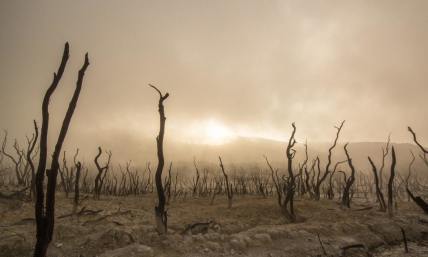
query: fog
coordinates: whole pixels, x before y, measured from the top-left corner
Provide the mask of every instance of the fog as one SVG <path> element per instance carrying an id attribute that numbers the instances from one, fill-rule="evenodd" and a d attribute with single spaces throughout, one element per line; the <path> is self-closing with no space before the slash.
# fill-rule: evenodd
<path id="1" fill-rule="evenodd" d="M 155 153 L 155 137 L 158 128 L 157 95 L 146 85 L 151 82 L 171 95 L 165 103 L 167 120 L 165 145 L 167 153 L 183 153 L 180 144 L 196 144 L 220 145 L 244 137 L 283 141 L 289 136 L 291 122 L 296 122 L 298 142 L 330 142 L 335 134 L 334 125 L 343 120 L 347 120 L 340 141 L 363 142 L 385 141 L 390 132 L 394 142 L 411 142 L 406 126 L 413 126 L 424 144 L 428 139 L 428 125 L 426 105 L 428 74 L 428 1 L 173 1 L 108 1 L 0 1 L 0 127 L 8 130 L 10 136 L 24 140 L 24 136 L 31 133 L 33 119 L 40 121 L 42 98 L 59 63 L 64 43 L 69 40 L 71 46 L 70 59 L 63 79 L 51 103 L 51 140 L 56 139 L 58 128 L 71 95 L 85 52 L 89 52 L 91 64 L 85 77 L 82 93 L 66 141 L 66 149 L 82 148 L 83 155 L 93 156 L 99 144 L 117 153 L 143 159 Z"/>

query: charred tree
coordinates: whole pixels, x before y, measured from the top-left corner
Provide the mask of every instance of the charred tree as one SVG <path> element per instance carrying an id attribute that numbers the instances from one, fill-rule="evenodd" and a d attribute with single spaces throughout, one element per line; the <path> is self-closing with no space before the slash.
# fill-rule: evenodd
<path id="1" fill-rule="evenodd" d="M 428 156 L 427 158 L 428 153 L 428 149 L 427 149 L 421 145 L 417 139 L 416 134 L 412 129 L 411 127 L 408 127 L 408 130 L 412 135 L 414 143 L 419 147 L 422 153 L 421 158 L 428 167 Z"/>
<path id="2" fill-rule="evenodd" d="M 167 231 L 167 211 L 165 210 L 165 206 L 166 202 L 164 189 L 162 183 L 162 175 L 164 164 L 163 141 L 164 140 L 165 124 L 166 119 L 165 115 L 164 106 L 163 102 L 169 97 L 169 92 L 163 95 L 160 90 L 153 85 L 149 84 L 149 86 L 156 90 L 159 94 L 158 109 L 160 117 L 160 126 L 159 133 L 156 139 L 157 145 L 157 149 L 158 165 L 156 171 L 155 178 L 155 182 L 157 191 L 158 199 L 158 204 L 155 208 L 155 216 L 157 229 L 159 234 L 165 234 Z"/>
<path id="3" fill-rule="evenodd" d="M 411 166 L 413 163 L 414 159 L 414 157 L 412 162 L 409 166 L 409 174 L 407 179 L 406 180 L 406 191 L 410 198 L 427 214 L 428 214 L 428 204 L 419 196 L 415 196 L 411 191 L 409 188 L 408 184 L 408 180 L 410 176 L 411 170 Z M 411 128 L 412 127 L 408 127 L 409 132 L 412 134 L 414 142 L 415 142 L 422 152 L 421 158 L 423 159 L 426 165 L 428 165 L 427 154 L 428 154 L 428 150 L 419 143 L 417 139 L 416 134 Z"/>
<path id="4" fill-rule="evenodd" d="M 27 163 L 29 164 L 31 172 L 31 179 L 30 192 L 30 196 L 32 197 L 36 195 L 36 187 L 35 189 L 36 182 L 36 178 L 35 180 L 36 174 L 35 167 L 32 157 L 33 159 L 32 154 L 34 150 L 37 143 L 39 132 L 37 124 L 38 123 L 34 120 L 33 122 L 35 131 L 31 140 L 28 140 L 28 144 L 29 146 L 27 152 L 26 159 L 27 157 Z"/>
<path id="5" fill-rule="evenodd" d="M 76 170 L 74 189 L 74 194 L 73 209 L 73 213 L 76 213 L 77 208 L 78 208 L 80 196 L 80 189 L 79 184 L 80 180 L 81 172 L 82 165 L 80 161 L 76 161 L 79 151 L 79 149 L 77 149 L 74 158 L 74 163 Z"/>
<path id="6" fill-rule="evenodd" d="M 385 201 L 384 196 L 380 187 L 379 182 L 378 174 L 376 166 L 370 157 L 368 157 L 368 159 L 372 167 L 373 174 L 374 178 L 375 188 L 377 200 L 379 203 L 379 207 L 381 212 L 385 212 L 387 208 Z"/>
<path id="7" fill-rule="evenodd" d="M 282 204 L 282 208 L 284 213 L 286 217 L 292 221 L 295 221 L 296 218 L 294 210 L 294 197 L 296 185 L 292 162 L 295 156 L 296 150 L 292 148 L 296 145 L 295 135 L 296 131 L 296 127 L 294 123 L 292 123 L 293 130 L 291 135 L 286 149 L 287 165 L 288 176 L 287 181 L 284 188 L 284 201 Z"/>
<path id="8" fill-rule="evenodd" d="M 108 158 L 105 166 L 101 167 L 99 163 L 99 159 L 102 153 L 102 148 L 98 146 L 98 153 L 95 158 L 94 161 L 95 164 L 98 172 L 96 177 L 95 180 L 94 195 L 94 199 L 98 200 L 100 199 L 101 191 L 103 185 L 104 179 L 105 178 L 109 168 L 112 154 L 110 150 L 107 153 Z"/>
<path id="9" fill-rule="evenodd" d="M 318 172 L 316 184 L 314 188 L 314 196 L 316 201 L 320 200 L 320 196 L 321 194 L 320 189 L 322 184 L 327 177 L 330 172 L 330 168 L 332 161 L 332 152 L 336 146 L 340 133 L 345 121 L 342 121 L 339 127 L 335 126 L 337 130 L 335 139 L 332 146 L 329 148 L 328 152 L 328 158 L 324 173 L 320 178 L 320 176 L 321 170 L 320 172 L 319 165 L 319 159 L 318 162 Z"/>
<path id="10" fill-rule="evenodd" d="M 351 199 L 350 194 L 351 187 L 353 186 L 355 179 L 355 169 L 351 159 L 349 153 L 347 149 L 348 143 L 344 145 L 344 149 L 347 159 L 348 164 L 351 171 L 351 175 L 346 179 L 342 197 L 342 205 L 348 207 L 346 208 L 350 208 Z"/>
<path id="11" fill-rule="evenodd" d="M 192 178 L 193 182 L 193 196 L 195 197 L 198 191 L 199 186 L 199 182 L 200 176 L 199 170 L 197 166 L 196 160 L 194 157 L 194 161 L 193 161 L 196 173 L 196 178 Z"/>
<path id="12" fill-rule="evenodd" d="M 274 170 L 266 156 L 264 156 L 264 157 L 269 168 L 271 172 L 271 178 L 275 187 L 275 188 L 277 195 L 277 201 L 279 206 L 282 206 L 282 191 L 280 182 L 278 177 L 277 170 Z"/>
<path id="13" fill-rule="evenodd" d="M 396 157 L 394 146 L 392 146 L 391 151 L 392 161 L 391 166 L 390 175 L 388 183 L 388 204 L 387 209 L 388 207 L 388 213 L 391 218 L 393 215 L 393 198 L 394 196 L 393 187 L 395 175 Z"/>
<path id="14" fill-rule="evenodd" d="M 225 172 L 224 165 L 223 165 L 221 157 L 219 155 L 219 161 L 220 167 L 222 171 L 225 181 L 226 186 L 226 190 L 228 201 L 228 208 L 229 210 L 232 206 L 233 194 L 233 190 L 232 186 L 229 182 L 229 179 L 227 173 Z"/>
<path id="15" fill-rule="evenodd" d="M 44 97 L 42 107 L 42 125 L 40 135 L 40 143 L 39 162 L 36 175 L 36 195 L 35 214 L 37 227 L 36 238 L 36 243 L 34 251 L 34 257 L 45 257 L 50 241 L 51 243 L 54 228 L 55 214 L 55 195 L 59 165 L 58 161 L 62 146 L 64 141 L 81 91 L 84 75 L 89 63 L 88 54 L 85 55 L 85 60 L 83 65 L 79 72 L 75 90 L 65 115 L 52 157 L 51 168 L 46 171 L 47 157 L 47 141 L 49 121 L 49 105 L 50 99 L 57 87 L 61 79 L 69 57 L 69 45 L 67 41 L 65 45 L 61 63 L 56 74 L 54 72 L 54 78 Z M 44 179 L 46 175 L 48 179 L 47 183 L 46 200 L 44 190 Z"/>

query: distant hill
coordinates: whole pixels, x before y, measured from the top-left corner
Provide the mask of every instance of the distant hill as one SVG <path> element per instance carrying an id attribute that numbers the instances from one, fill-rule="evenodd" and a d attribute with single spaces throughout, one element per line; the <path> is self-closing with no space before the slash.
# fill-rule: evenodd
<path id="1" fill-rule="evenodd" d="M 277 168 L 286 168 L 285 149 L 287 144 L 284 142 L 260 138 L 247 138 L 241 137 L 221 145 L 193 144 L 172 141 L 167 139 L 165 142 L 165 157 L 168 162 L 172 161 L 176 164 L 182 165 L 191 164 L 194 158 L 199 162 L 217 164 L 219 154 L 226 164 L 244 165 L 253 164 L 265 165 L 264 154 Z M 127 134 L 117 134 L 113 137 L 99 139 L 89 138 L 80 142 L 72 142 L 78 144 L 82 151 L 82 155 L 87 162 L 92 163 L 96 152 L 96 146 L 90 146 L 86 142 L 97 142 L 106 149 L 111 149 L 113 153 L 113 162 L 124 162 L 130 160 L 137 165 L 144 165 L 148 160 L 156 164 L 156 145 L 154 139 L 140 139 Z M 348 147 L 349 151 L 357 170 L 362 170 L 367 172 L 371 172 L 371 168 L 366 157 L 370 155 L 377 165 L 380 166 L 382 154 L 382 147 L 385 147 L 385 142 L 351 142 Z M 417 155 L 419 155 L 419 150 L 415 145 L 407 143 L 393 143 L 397 154 L 397 170 L 407 174 L 409 164 L 411 157 L 410 150 L 417 156 L 417 160 L 414 165 L 414 169 L 423 171 L 428 170 Z M 325 167 L 328 150 L 331 145 L 331 142 L 314 143 L 308 142 L 308 151 L 310 161 L 317 156 L 321 158 L 321 167 Z M 333 153 L 333 162 L 346 160 L 343 148 L 343 143 L 339 142 Z M 299 141 L 296 147 L 297 153 L 294 161 L 296 165 L 300 161 L 304 159 L 304 145 Z M 390 153 L 386 160 L 386 165 L 385 169 L 389 173 L 390 163 Z"/>

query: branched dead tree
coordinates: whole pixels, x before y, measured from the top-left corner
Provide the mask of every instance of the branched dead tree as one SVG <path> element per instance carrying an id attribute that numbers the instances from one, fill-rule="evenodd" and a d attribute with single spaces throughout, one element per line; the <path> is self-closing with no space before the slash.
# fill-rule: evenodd
<path id="1" fill-rule="evenodd" d="M 379 203 L 379 207 L 381 212 L 385 212 L 387 208 L 385 201 L 384 196 L 380 187 L 379 182 L 378 174 L 376 166 L 373 161 L 369 156 L 368 159 L 372 167 L 372 168 L 374 179 L 375 188 L 377 200 Z"/>
<path id="2" fill-rule="evenodd" d="M 388 204 L 387 209 L 388 207 L 388 213 L 391 218 L 393 215 L 393 196 L 394 192 L 393 191 L 393 187 L 395 175 L 396 157 L 394 146 L 392 146 L 391 151 L 392 160 L 391 167 L 390 176 L 388 184 Z"/>
<path id="3" fill-rule="evenodd" d="M 282 204 L 282 208 L 284 213 L 286 217 L 292 221 L 295 221 L 296 218 L 294 210 L 294 197 L 296 185 L 293 170 L 292 160 L 294 159 L 296 150 L 292 148 L 296 145 L 295 135 L 296 131 L 296 127 L 294 123 L 292 123 L 293 130 L 289 139 L 289 141 L 286 149 L 287 165 L 288 177 L 286 182 L 284 185 L 284 201 Z"/>
<path id="4" fill-rule="evenodd" d="M 339 166 L 340 165 L 348 161 L 346 160 L 337 162 L 336 163 L 331 173 L 330 172 L 329 181 L 329 185 L 328 189 L 326 193 L 327 194 L 327 198 L 330 200 L 334 199 L 335 194 L 334 191 L 333 182 L 333 178 L 336 173 L 337 169 Z"/>
<path id="5" fill-rule="evenodd" d="M 327 176 L 330 172 L 330 168 L 332 161 L 332 152 L 335 147 L 336 147 L 340 132 L 343 126 L 345 121 L 342 121 L 339 127 L 335 126 L 337 130 L 336 136 L 332 146 L 329 149 L 328 158 L 324 173 L 320 178 L 319 160 L 318 161 L 318 173 L 316 182 L 314 190 L 314 195 L 316 201 L 320 200 L 320 196 L 321 194 L 320 189 L 323 182 L 327 177 Z"/>
<path id="6" fill-rule="evenodd" d="M 17 183 L 20 186 L 25 186 L 25 174 L 22 172 L 21 167 L 24 156 L 23 152 L 19 149 L 19 146 L 16 140 L 15 141 L 13 147 L 15 149 L 17 157 L 15 157 L 11 154 L 6 151 L 7 139 L 8 133 L 5 129 L 4 134 L 5 134 L 2 146 L 1 152 L 2 152 L 4 156 L 8 157 L 13 164 L 14 164 L 14 168 L 16 177 Z"/>
<path id="7" fill-rule="evenodd" d="M 416 134 L 412 129 L 411 127 L 408 127 L 408 130 L 412 135 L 414 143 L 419 147 L 422 152 L 421 158 L 428 167 L 428 159 L 427 154 L 428 156 L 428 150 L 420 144 L 418 140 L 417 139 Z"/>
<path id="8" fill-rule="evenodd" d="M 387 141 L 385 147 L 383 148 L 382 146 L 382 160 L 381 165 L 379 169 L 379 185 L 381 192 L 383 189 L 384 182 L 383 181 L 384 177 L 383 170 L 384 170 L 386 157 L 388 156 L 390 148 L 390 135 L 388 135 Z"/>
<path id="9" fill-rule="evenodd" d="M 40 136 L 40 143 L 39 162 L 36 175 L 36 195 L 35 214 L 37 227 L 36 242 L 34 253 L 34 257 L 45 257 L 50 241 L 51 243 L 54 228 L 55 212 L 55 195 L 59 165 L 58 161 L 62 146 L 64 141 L 81 91 L 84 75 L 89 63 L 88 54 L 85 55 L 85 60 L 83 65 L 79 72 L 75 90 L 65 115 L 52 157 L 51 167 L 46 171 L 47 157 L 47 141 L 49 121 L 49 105 L 50 99 L 57 87 L 61 79 L 69 57 L 69 45 L 67 41 L 65 45 L 61 63 L 56 74 L 54 72 L 54 78 L 44 97 L 42 107 L 42 124 Z M 46 202 L 45 204 L 44 183 L 44 179 L 46 175 L 48 179 L 46 195 Z"/>
<path id="10" fill-rule="evenodd" d="M 159 95 L 158 109 L 160 117 L 160 127 L 158 136 L 156 138 L 157 145 L 157 149 L 158 165 L 156 170 L 155 179 L 156 186 L 158 198 L 158 204 L 155 208 L 155 216 L 157 228 L 159 234 L 165 234 L 167 231 L 167 212 L 165 209 L 165 204 L 166 202 L 164 189 L 162 183 L 162 173 L 164 165 L 163 140 L 164 140 L 165 124 L 166 119 L 164 110 L 164 106 L 163 102 L 169 97 L 169 92 L 163 95 L 160 90 L 153 85 L 149 84 L 149 86 L 156 90 Z"/>
<path id="11" fill-rule="evenodd" d="M 229 183 L 229 179 L 228 176 L 225 171 L 224 166 L 222 162 L 222 160 L 220 156 L 219 157 L 219 161 L 220 167 L 222 171 L 225 181 L 226 186 L 226 190 L 228 201 L 228 209 L 230 209 L 232 207 L 233 191 L 232 185 Z"/>
<path id="12" fill-rule="evenodd" d="M 275 188 L 277 195 L 277 201 L 279 206 L 282 206 L 282 191 L 278 175 L 278 170 L 274 170 L 267 157 L 265 155 L 264 157 L 269 168 L 271 172 L 271 178 L 275 187 Z"/>
<path id="13" fill-rule="evenodd" d="M 195 157 L 193 161 L 196 173 L 196 178 L 192 178 L 193 184 L 193 196 L 195 197 L 197 193 L 197 191 L 199 187 L 199 183 L 200 175 L 198 167 L 196 161 Z"/>
<path id="14" fill-rule="evenodd" d="M 348 144 L 347 142 L 344 146 L 344 150 L 346 155 L 348 164 L 351 171 L 351 174 L 346 180 L 345 186 L 343 191 L 342 200 L 342 205 L 348 207 L 346 208 L 350 208 L 351 199 L 350 194 L 350 190 L 355 180 L 355 169 L 351 159 L 349 153 L 347 149 Z"/>
<path id="15" fill-rule="evenodd" d="M 99 200 L 100 198 L 101 191 L 104 181 L 105 178 L 109 168 L 112 154 L 111 151 L 106 152 L 108 156 L 108 158 L 105 166 L 101 167 L 101 166 L 98 161 L 102 153 L 102 148 L 98 146 L 98 153 L 95 158 L 94 162 L 98 171 L 97 175 L 95 179 L 94 195 L 94 199 Z"/>
<path id="16" fill-rule="evenodd" d="M 414 158 L 409 166 L 409 173 L 408 177 L 406 181 L 406 191 L 411 199 L 427 214 L 428 214 L 428 204 L 419 196 L 415 196 L 411 191 L 409 188 L 408 184 L 408 180 L 410 176 L 411 170 L 411 165 L 413 164 Z M 422 152 L 421 158 L 422 158 L 427 166 L 428 166 L 428 162 L 427 158 L 428 150 L 419 143 L 417 139 L 416 134 L 411 128 L 412 127 L 408 127 L 409 132 L 412 134 L 414 142 L 415 142 Z"/>

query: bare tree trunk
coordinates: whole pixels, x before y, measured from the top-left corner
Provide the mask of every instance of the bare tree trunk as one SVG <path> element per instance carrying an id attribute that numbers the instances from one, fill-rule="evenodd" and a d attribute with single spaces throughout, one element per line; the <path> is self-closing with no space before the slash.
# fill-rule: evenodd
<path id="1" fill-rule="evenodd" d="M 100 199 L 101 191 L 105 177 L 109 168 L 112 154 L 111 151 L 107 151 L 108 159 L 106 165 L 103 167 L 101 167 L 98 160 L 102 153 L 102 151 L 101 147 L 98 147 L 98 153 L 95 158 L 94 162 L 98 171 L 98 173 L 95 179 L 94 194 L 94 199 L 98 200 Z"/>
<path id="2" fill-rule="evenodd" d="M 293 148 L 296 143 L 295 136 L 296 131 L 296 127 L 294 123 L 292 123 L 293 130 L 291 135 L 289 139 L 288 145 L 286 150 L 287 164 L 288 177 L 286 185 L 286 189 L 284 191 L 285 196 L 282 204 L 283 212 L 290 220 L 294 222 L 296 218 L 294 211 L 294 197 L 296 185 L 295 181 L 295 177 L 293 173 L 292 161 L 294 158 L 296 152 Z"/>
<path id="3" fill-rule="evenodd" d="M 231 184 L 229 184 L 228 176 L 225 171 L 222 161 L 221 157 L 219 155 L 219 160 L 221 169 L 225 179 L 227 193 L 228 203 L 228 209 L 230 209 L 232 207 L 233 191 L 231 187 Z"/>
<path id="4" fill-rule="evenodd" d="M 350 190 L 355 180 L 355 169 L 352 162 L 352 159 L 351 159 L 347 149 L 348 143 L 344 145 L 344 150 L 347 158 L 348 164 L 351 170 L 351 174 L 349 177 L 346 181 L 343 193 L 342 200 L 342 205 L 348 207 L 346 208 L 350 208 L 351 199 L 350 194 Z"/>
<path id="5" fill-rule="evenodd" d="M 377 171 L 377 169 L 374 163 L 370 157 L 368 157 L 368 159 L 372 167 L 372 169 L 374 176 L 374 180 L 376 193 L 377 199 L 379 203 L 380 207 L 380 211 L 385 212 L 386 210 L 386 206 L 383 194 L 381 189 L 380 188 L 378 176 Z"/>
<path id="6" fill-rule="evenodd" d="M 75 214 L 77 210 L 79 204 L 80 192 L 79 184 L 80 180 L 81 171 L 82 165 L 80 161 L 75 162 L 78 154 L 79 150 L 78 148 L 74 157 L 74 164 L 76 168 L 76 175 L 74 187 L 74 195 L 73 210 L 73 214 Z"/>
<path id="7" fill-rule="evenodd" d="M 29 141 L 29 147 L 27 152 L 27 156 L 26 156 L 28 164 L 29 164 L 31 172 L 31 177 L 30 194 L 31 198 L 35 196 L 36 195 L 36 191 L 35 187 L 36 183 L 35 179 L 36 175 L 35 170 L 35 166 L 32 159 L 32 154 L 33 152 L 38 139 L 38 128 L 37 123 L 34 119 L 33 124 L 34 122 L 34 128 L 35 132 L 33 137 L 31 141 Z"/>
<path id="8" fill-rule="evenodd" d="M 167 213 L 165 209 L 165 202 L 166 202 L 164 189 L 162 183 L 162 173 L 164 165 L 163 141 L 164 139 L 165 123 L 166 119 L 165 115 L 163 102 L 168 98 L 169 94 L 167 92 L 164 96 L 159 89 L 154 86 L 149 84 L 149 86 L 156 90 L 159 94 L 158 110 L 160 117 L 160 128 L 159 133 L 156 139 L 157 143 L 157 150 L 158 164 L 155 176 L 155 180 L 158 198 L 158 204 L 155 208 L 155 216 L 157 228 L 159 234 L 166 234 L 167 230 Z"/>
<path id="9" fill-rule="evenodd" d="M 335 147 L 336 147 L 340 132 L 343 126 L 345 121 L 342 121 L 342 122 L 339 127 L 335 127 L 337 130 L 336 136 L 332 146 L 329 148 L 328 159 L 324 174 L 323 174 L 321 178 L 320 177 L 320 169 L 319 167 L 320 163 L 318 158 L 318 172 L 317 181 L 314 190 L 314 196 L 316 201 L 320 200 L 320 193 L 321 195 L 320 189 L 323 182 L 327 177 L 327 176 L 330 172 L 330 168 L 332 161 L 332 152 Z"/>
<path id="10" fill-rule="evenodd" d="M 391 151 L 392 156 L 391 171 L 389 180 L 388 185 L 388 213 L 391 218 L 393 215 L 393 186 L 395 175 L 396 157 L 394 146 L 392 146 Z"/>
<path id="11" fill-rule="evenodd" d="M 36 242 L 34 253 L 34 257 L 45 257 L 50 241 L 51 243 L 54 228 L 55 210 L 55 194 L 59 164 L 58 160 L 64 140 L 68 130 L 80 93 L 85 72 L 89 64 L 88 54 L 85 55 L 85 61 L 79 72 L 75 90 L 64 119 L 62 125 L 52 158 L 51 168 L 47 172 L 48 181 L 46 195 L 46 207 L 44 202 L 45 198 L 44 193 L 44 178 L 46 174 L 47 150 L 47 139 L 49 120 L 49 110 L 48 110 L 50 99 L 56 89 L 65 69 L 66 64 L 69 56 L 69 46 L 66 42 L 61 63 L 59 67 L 58 72 L 54 74 L 54 78 L 52 83 L 45 94 L 42 106 L 42 122 L 40 142 L 40 151 L 39 162 L 36 177 L 36 195 L 35 214 L 37 227 Z"/>

